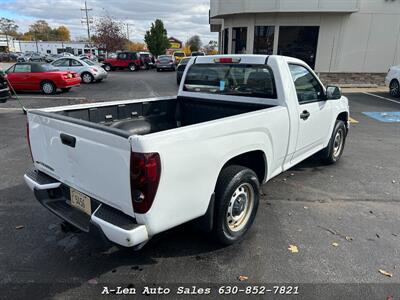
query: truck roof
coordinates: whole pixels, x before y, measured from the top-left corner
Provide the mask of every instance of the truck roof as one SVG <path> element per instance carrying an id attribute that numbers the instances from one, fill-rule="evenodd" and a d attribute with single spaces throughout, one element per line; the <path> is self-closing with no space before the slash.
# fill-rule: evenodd
<path id="1" fill-rule="evenodd" d="M 266 64 L 269 59 L 281 60 L 294 62 L 305 63 L 300 60 L 295 58 L 283 56 L 275 55 L 268 55 L 246 54 L 226 54 L 222 55 L 200 56 L 194 57 L 194 64 L 204 64 L 215 63 L 217 59 L 226 58 L 233 58 L 233 63 L 248 64 Z"/>

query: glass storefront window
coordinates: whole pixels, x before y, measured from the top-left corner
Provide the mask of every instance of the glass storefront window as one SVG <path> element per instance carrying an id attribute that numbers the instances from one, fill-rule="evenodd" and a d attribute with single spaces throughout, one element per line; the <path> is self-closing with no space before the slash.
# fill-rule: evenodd
<path id="1" fill-rule="evenodd" d="M 279 29 L 278 55 L 283 55 L 298 58 L 306 62 L 310 67 L 314 69 L 315 65 L 319 32 L 319 26 L 280 26 Z"/>
<path id="2" fill-rule="evenodd" d="M 235 54 L 244 54 L 246 53 L 247 43 L 247 27 L 236 27 L 232 28 L 232 53 Z"/>
<path id="3" fill-rule="evenodd" d="M 273 54 L 274 37 L 275 27 L 276 26 L 255 26 L 254 39 L 254 54 L 258 54 L 269 55 Z"/>

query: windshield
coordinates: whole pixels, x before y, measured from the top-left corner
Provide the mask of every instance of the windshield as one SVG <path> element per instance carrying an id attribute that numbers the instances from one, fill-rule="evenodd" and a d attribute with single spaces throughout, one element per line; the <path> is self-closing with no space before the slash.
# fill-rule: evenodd
<path id="1" fill-rule="evenodd" d="M 184 87 L 184 91 L 213 94 L 230 95 L 277 99 L 275 83 L 272 71 L 267 65 L 230 64 L 194 64 L 189 69 L 185 80 Z"/>
<path id="2" fill-rule="evenodd" d="M 82 58 L 81 60 L 83 61 L 90 66 L 92 66 L 97 65 L 88 58 Z"/>

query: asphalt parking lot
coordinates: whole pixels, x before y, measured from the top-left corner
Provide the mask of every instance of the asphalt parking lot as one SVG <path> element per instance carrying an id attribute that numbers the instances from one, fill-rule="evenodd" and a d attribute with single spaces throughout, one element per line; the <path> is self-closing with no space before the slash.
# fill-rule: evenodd
<path id="1" fill-rule="evenodd" d="M 2 221 L 0 227 L 0 297 L 15 299 L 28 293 L 33 297 L 82 298 L 88 295 L 99 295 L 104 286 L 117 286 L 191 284 L 239 284 L 238 276 L 247 276 L 246 284 L 277 283 L 350 283 L 400 283 L 400 123 L 381 122 L 363 113 L 366 112 L 400 112 L 400 100 L 391 98 L 387 93 L 346 93 L 350 101 L 353 122 L 342 160 L 335 166 L 322 166 L 317 159 L 311 158 L 264 185 L 262 199 L 255 223 L 244 241 L 232 246 L 221 248 L 186 224 L 155 237 L 140 251 L 103 246 L 87 234 L 61 231 L 61 221 L 41 206 L 24 183 L 22 176 L 31 163 L 25 136 L 25 117 L 18 109 L 18 103 L 14 99 L 0 106 L 0 217 Z M 153 70 L 136 72 L 112 72 L 105 82 L 82 86 L 68 93 L 47 97 L 40 94 L 22 94 L 21 98 L 26 108 L 33 108 L 87 102 L 167 96 L 177 94 L 175 72 L 158 73 Z M 298 254 L 288 251 L 290 244 L 298 247 Z M 392 274 L 392 278 L 379 273 L 380 269 Z M 379 295 L 385 300 L 387 295 Z"/>

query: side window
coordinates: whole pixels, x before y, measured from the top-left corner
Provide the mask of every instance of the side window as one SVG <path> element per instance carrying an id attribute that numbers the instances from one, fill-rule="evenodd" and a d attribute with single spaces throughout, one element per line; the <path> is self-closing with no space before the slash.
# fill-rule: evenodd
<path id="1" fill-rule="evenodd" d="M 53 64 L 53 66 L 60 67 L 69 67 L 69 59 L 62 59 L 55 61 Z"/>
<path id="2" fill-rule="evenodd" d="M 71 66 L 74 67 L 78 67 L 83 65 L 78 61 L 74 59 L 72 59 L 71 62 Z"/>
<path id="3" fill-rule="evenodd" d="M 6 73 L 14 73 L 14 71 L 15 65 L 11 67 L 7 70 L 6 69 Z"/>
<path id="4" fill-rule="evenodd" d="M 27 73 L 31 72 L 31 65 L 15 65 L 14 70 L 13 72 L 16 73 Z"/>
<path id="5" fill-rule="evenodd" d="M 126 53 L 121 53 L 119 54 L 118 55 L 118 59 L 121 60 L 126 60 L 128 58 Z"/>
<path id="6" fill-rule="evenodd" d="M 324 100 L 324 95 L 323 88 L 315 77 L 308 69 L 303 66 L 294 64 L 289 64 L 289 67 L 295 86 L 299 103 L 302 104 L 318 101 Z"/>

